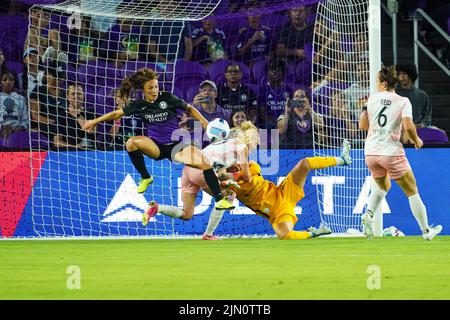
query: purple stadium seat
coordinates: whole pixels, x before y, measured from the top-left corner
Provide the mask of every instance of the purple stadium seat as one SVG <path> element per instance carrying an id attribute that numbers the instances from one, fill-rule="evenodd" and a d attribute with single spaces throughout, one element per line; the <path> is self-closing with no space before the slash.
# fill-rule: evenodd
<path id="1" fill-rule="evenodd" d="M 208 79 L 208 74 L 204 66 L 198 63 L 199 62 L 192 61 L 178 60 L 175 67 L 175 83 L 180 89 L 184 90 L 188 89 L 191 85 L 200 83 L 203 81 Z"/>
<path id="2" fill-rule="evenodd" d="M 192 103 L 194 99 L 194 98 L 198 93 L 199 95 L 199 85 L 193 85 L 186 91 L 185 96 L 187 102 Z"/>
<path id="3" fill-rule="evenodd" d="M 437 128 L 429 127 L 427 128 L 419 128 L 418 127 L 417 132 L 420 138 L 423 140 L 424 144 L 445 144 L 449 142 L 447 134 L 442 130 Z"/>
<path id="4" fill-rule="evenodd" d="M 178 97 L 183 99 L 186 100 L 185 93 L 183 90 L 175 86 L 173 89 L 173 94 Z"/>
<path id="5" fill-rule="evenodd" d="M 42 149 L 46 150 L 49 149 L 49 143 L 48 138 L 41 134 L 37 132 L 33 131 L 29 132 L 30 131 L 21 131 L 13 133 L 7 138 L 6 145 L 7 148 L 15 149 L 26 150 L 30 148 L 30 141 L 32 149 Z"/>
<path id="6" fill-rule="evenodd" d="M 165 71 L 166 67 L 162 64 L 158 64 L 150 62 L 142 61 L 128 61 L 128 62 L 124 64 L 121 70 L 121 78 L 123 79 L 129 75 L 135 72 L 139 69 L 144 68 L 149 68 L 154 70 L 162 75 Z"/>
<path id="7" fill-rule="evenodd" d="M 289 21 L 289 19 L 287 15 L 275 14 L 271 14 L 269 15 L 265 15 L 261 17 L 260 23 L 269 27 L 273 30 L 276 30 Z"/>
<path id="8" fill-rule="evenodd" d="M 309 85 L 311 82 L 312 62 L 313 61 L 307 58 L 299 62 L 295 68 L 295 77 L 297 82 Z"/>
<path id="9" fill-rule="evenodd" d="M 16 75 L 23 73 L 24 69 L 24 64 L 19 62 L 11 61 L 10 61 L 6 63 L 8 70 L 12 71 L 16 73 Z"/>
<path id="10" fill-rule="evenodd" d="M 11 61 L 22 62 L 23 47 L 28 29 L 28 19 L 23 16 L 12 16 L 2 15 L 1 19 L 0 30 L 0 43 L 2 46 L 6 61 Z"/>
<path id="11" fill-rule="evenodd" d="M 243 73 L 241 83 L 250 83 L 250 70 L 248 66 L 241 62 L 230 60 L 222 59 L 214 62 L 209 68 L 209 78 L 217 84 L 221 84 L 226 81 L 225 76 L 225 71 L 226 67 L 230 64 L 235 63 L 239 65 Z"/>

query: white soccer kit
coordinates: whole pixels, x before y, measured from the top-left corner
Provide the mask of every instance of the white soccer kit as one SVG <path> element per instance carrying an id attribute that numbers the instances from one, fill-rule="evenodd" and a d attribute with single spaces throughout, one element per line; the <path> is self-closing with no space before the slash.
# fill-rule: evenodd
<path id="1" fill-rule="evenodd" d="M 412 117 L 412 107 L 408 98 L 399 96 L 398 94 L 390 92 L 380 92 L 369 96 L 367 109 L 369 122 L 369 129 L 365 144 L 365 155 L 374 155 L 397 156 L 406 155 L 402 143 L 400 142 L 402 126 L 402 119 L 406 117 Z"/>
<path id="2" fill-rule="evenodd" d="M 224 140 L 214 143 L 212 143 L 203 149 L 202 152 L 211 162 L 215 171 L 221 168 L 228 168 L 238 163 L 239 158 L 241 153 L 244 152 L 245 144 L 242 143 L 235 139 L 227 139 L 229 140 Z"/>

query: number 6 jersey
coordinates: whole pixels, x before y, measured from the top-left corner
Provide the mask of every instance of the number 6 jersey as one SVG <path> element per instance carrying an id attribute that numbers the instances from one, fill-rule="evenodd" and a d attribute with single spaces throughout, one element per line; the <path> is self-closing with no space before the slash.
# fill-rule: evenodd
<path id="1" fill-rule="evenodd" d="M 367 109 L 369 122 L 369 129 L 365 144 L 365 155 L 373 155 L 396 156 L 405 155 L 402 143 L 400 142 L 402 126 L 402 119 L 406 117 L 412 117 L 412 107 L 408 98 L 402 97 L 393 92 L 380 92 L 370 96 L 368 100 L 368 105 Z"/>

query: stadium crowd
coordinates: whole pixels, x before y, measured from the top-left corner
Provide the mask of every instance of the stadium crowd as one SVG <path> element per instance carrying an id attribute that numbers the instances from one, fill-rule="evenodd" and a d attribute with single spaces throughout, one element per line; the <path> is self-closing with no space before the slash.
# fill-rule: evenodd
<path id="1" fill-rule="evenodd" d="M 242 18 L 232 21 L 211 17 L 198 23 L 154 22 L 121 19 L 105 20 L 82 16 L 77 28 L 68 28 L 67 15 L 36 9 L 30 10 L 30 26 L 18 31 L 22 39 L 20 54 L 22 61 L 7 65 L 5 56 L 0 48 L 0 77 L 1 81 L 0 110 L 1 145 L 11 148 L 25 147 L 8 141 L 12 134 L 30 130 L 48 143 L 41 144 L 56 150 L 93 149 L 123 149 L 128 137 L 144 134 L 145 130 L 139 118 L 127 117 L 102 125 L 94 135 L 80 129 L 85 121 L 125 105 L 118 89 L 123 78 L 144 66 L 160 73 L 160 88 L 172 92 L 195 106 L 208 121 L 218 117 L 228 120 L 231 127 L 239 126 L 243 119 L 252 121 L 268 139 L 262 139 L 270 144 L 274 134 L 278 136 L 281 148 L 309 148 L 313 146 L 313 130 L 317 134 L 316 143 L 338 145 L 343 138 L 357 141 L 363 139 L 357 128 L 358 115 L 369 95 L 368 42 L 361 34 L 351 35 L 347 41 L 342 41 L 327 22 L 316 18 L 316 5 L 295 8 L 264 15 L 260 1 L 246 1 L 244 6 L 238 1 L 229 1 L 229 12 L 242 12 Z M 426 93 L 413 87 L 417 74 L 414 65 L 404 65 L 397 68 L 400 73 L 399 94 L 409 97 L 413 105 L 414 121 L 419 128 L 431 126 L 431 105 Z M 195 133 L 195 122 L 185 114 L 180 114 L 180 128 Z M 339 62 L 324 58 L 326 51 L 337 51 L 342 53 Z M 204 147 L 207 141 L 195 141 Z M 314 30 L 317 36 L 313 42 Z"/>

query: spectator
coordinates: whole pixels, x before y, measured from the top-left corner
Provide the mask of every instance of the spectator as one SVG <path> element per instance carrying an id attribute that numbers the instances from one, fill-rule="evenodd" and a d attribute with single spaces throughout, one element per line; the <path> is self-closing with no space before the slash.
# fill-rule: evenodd
<path id="1" fill-rule="evenodd" d="M 255 93 L 249 88 L 241 83 L 242 75 L 242 71 L 239 65 L 232 63 L 226 67 L 225 73 L 226 83 L 219 87 L 217 101 L 221 107 L 231 112 L 235 110 L 244 110 L 249 114 L 251 122 L 255 123 L 257 115 L 257 102 Z"/>
<path id="2" fill-rule="evenodd" d="M 43 80 L 45 72 L 43 70 L 39 70 L 39 65 L 38 50 L 33 47 L 28 47 L 24 52 L 23 56 L 23 60 L 25 65 L 23 73 L 19 75 L 19 87 L 21 91 L 28 97 L 35 88 L 43 85 Z"/>
<path id="3" fill-rule="evenodd" d="M 358 118 L 363 106 L 367 104 L 367 102 L 370 92 L 370 83 L 369 64 L 367 60 L 366 61 L 362 61 L 356 65 L 356 71 L 352 77 L 352 81 L 349 87 L 342 91 L 346 98 L 346 103 L 354 119 L 358 119 Z"/>
<path id="4" fill-rule="evenodd" d="M 64 77 L 64 72 L 59 72 L 57 64 L 54 60 L 51 65 L 47 67 L 44 79 L 44 85 L 35 87 L 30 96 L 31 128 L 37 130 L 48 137 L 50 142 L 52 141 L 57 129 L 57 116 L 60 110 L 65 110 L 66 106 L 66 100 L 60 89 L 63 85 Z"/>
<path id="5" fill-rule="evenodd" d="M 292 90 L 284 81 L 286 66 L 283 60 L 277 59 L 269 62 L 267 69 L 267 83 L 261 86 L 258 90 L 258 105 L 259 109 L 258 120 L 258 127 L 265 129 L 275 129 L 278 117 L 282 114 L 286 107 L 286 99 L 292 95 Z"/>
<path id="6" fill-rule="evenodd" d="M 91 29 L 90 25 L 91 17 L 87 16 L 81 16 L 81 27 L 71 29 L 68 40 L 69 41 L 68 48 L 69 54 L 69 58 L 70 62 L 75 63 L 87 63 L 90 61 L 94 61 L 97 59 L 98 55 L 100 40 L 100 35 L 97 30 Z"/>
<path id="7" fill-rule="evenodd" d="M 187 21 L 184 22 L 184 27 L 180 21 L 173 22 L 163 21 L 152 21 L 150 25 L 146 26 L 143 31 L 146 34 L 150 35 L 148 41 L 148 49 L 149 55 L 148 60 L 151 61 L 163 63 L 173 63 L 179 59 L 183 59 L 189 62 L 192 58 L 193 49 L 192 36 L 192 29 L 191 24 Z M 180 33 L 182 37 L 180 38 Z"/>
<path id="8" fill-rule="evenodd" d="M 231 138 L 237 138 L 243 141 L 248 147 L 250 152 L 256 149 L 256 148 L 259 143 L 259 137 L 258 130 L 250 120 L 249 122 L 249 117 L 247 113 L 243 110 L 234 110 L 231 115 L 231 119 L 230 128 L 231 128 L 229 136 Z M 256 145 L 252 141 L 257 141 Z M 250 127 L 253 130 L 249 130 Z"/>
<path id="9" fill-rule="evenodd" d="M 95 114 L 85 110 L 85 97 L 83 88 L 79 85 L 75 84 L 68 85 L 67 94 L 67 109 L 60 109 L 57 119 L 57 132 L 54 136 L 52 141 L 55 148 L 60 149 L 66 148 L 67 149 L 91 149 L 95 147 L 93 134 L 89 134 L 81 129 L 87 120 L 95 119 Z"/>
<path id="10" fill-rule="evenodd" d="M 417 128 L 422 128 L 431 126 L 432 112 L 432 107 L 428 95 L 422 90 L 415 87 L 414 84 L 418 77 L 416 66 L 412 64 L 405 65 L 398 65 L 396 69 L 398 74 L 399 83 L 396 89 L 397 94 L 398 94 L 409 99 L 412 105 L 413 117 L 413 121 Z"/>
<path id="11" fill-rule="evenodd" d="M 139 59 L 141 53 L 145 52 L 145 50 L 142 46 L 145 42 L 141 27 L 133 26 L 131 21 L 124 19 L 118 19 L 116 24 L 112 26 L 112 27 L 106 35 L 102 45 L 101 56 L 109 60 L 117 61 L 117 68 L 122 68 L 123 64 L 128 61 L 135 61 Z"/>
<path id="12" fill-rule="evenodd" d="M 220 59 L 227 59 L 227 54 L 225 50 L 225 46 L 226 38 L 225 33 L 221 30 L 215 27 L 215 21 L 210 19 L 202 20 L 202 28 L 197 28 L 193 31 L 192 38 L 194 53 L 194 60 L 198 61 L 204 64 L 209 64 L 214 62 Z"/>
<path id="13" fill-rule="evenodd" d="M 6 66 L 6 60 L 2 49 L 0 47 L 0 80 L 4 73 L 8 72 L 8 68 Z"/>
<path id="14" fill-rule="evenodd" d="M 256 1 L 250 2 L 247 8 L 246 13 L 248 17 L 248 26 L 239 30 L 238 38 L 236 47 L 237 51 L 235 55 L 235 59 L 244 63 L 251 68 L 256 61 L 265 59 L 268 55 L 270 50 L 270 46 L 272 42 L 272 30 L 267 26 L 261 25 L 260 22 L 261 15 L 254 12 L 258 9 L 258 4 Z"/>
<path id="15" fill-rule="evenodd" d="M 128 117 L 123 117 L 119 120 L 115 120 L 113 126 L 110 128 L 109 133 L 111 137 L 110 146 L 116 149 L 123 150 L 125 146 L 126 141 L 133 136 L 145 135 L 144 128 L 142 122 L 140 118 L 135 116 L 130 116 Z M 113 89 L 114 101 L 117 109 L 123 108 L 129 101 L 129 99 L 125 100 L 121 97 L 120 89 Z"/>
<path id="16" fill-rule="evenodd" d="M 51 23 L 51 17 L 50 13 L 45 11 L 36 9 L 32 9 L 30 12 L 30 25 L 28 33 L 25 40 L 24 47 L 25 51 L 29 46 L 39 49 L 39 56 L 43 56 L 44 53 L 47 48 L 50 47 L 54 48 L 54 50 L 60 50 L 60 39 L 58 27 Z"/>
<path id="17" fill-rule="evenodd" d="M 343 139 L 351 140 L 355 147 L 355 139 L 358 133 L 357 118 L 350 112 L 345 95 L 341 91 L 337 91 L 332 95 L 329 113 L 330 117 L 325 117 L 324 124 L 327 129 L 327 139 L 332 146 L 341 146 Z"/>
<path id="18" fill-rule="evenodd" d="M 29 127 L 28 111 L 25 98 L 16 92 L 14 86 L 16 81 L 15 76 L 12 72 L 4 72 L 1 77 L 0 107 L 0 138 L 6 139 L 12 133 L 20 131 L 26 131 Z"/>
<path id="19" fill-rule="evenodd" d="M 278 36 L 279 41 L 276 47 L 276 53 L 278 57 L 285 58 L 291 63 L 295 65 L 302 61 L 306 66 L 311 66 L 311 60 L 305 47 L 305 44 L 312 45 L 314 27 L 308 25 L 307 22 L 309 12 L 309 8 L 305 7 L 297 7 L 289 10 L 289 14 L 290 22 L 282 26 Z M 304 77 L 305 79 L 309 76 L 305 73 Z M 305 71 L 309 68 L 305 67 Z"/>
<path id="20" fill-rule="evenodd" d="M 319 144 L 323 140 L 324 136 L 323 131 L 323 117 L 312 110 L 310 103 L 305 91 L 301 89 L 297 89 L 294 94 L 291 100 L 288 99 L 285 105 L 285 112 L 278 117 L 277 126 L 280 136 L 280 147 L 289 148 L 287 149 L 308 148 L 313 147 L 313 120 L 318 129 Z"/>
<path id="21" fill-rule="evenodd" d="M 223 109 L 216 103 L 217 93 L 217 86 L 212 80 L 204 80 L 199 87 L 199 93 L 194 97 L 193 104 L 206 120 L 211 121 L 216 118 L 220 118 L 225 119 L 229 124 L 230 122 L 231 115 L 230 111 Z M 209 144 L 208 138 L 204 138 L 204 134 L 201 125 L 195 126 L 193 119 L 189 118 L 183 113 L 181 124 L 180 122 L 180 127 L 185 128 L 193 134 L 194 143 L 199 147 L 204 147 Z M 201 141 L 196 137 L 201 137 L 202 141 Z"/>

